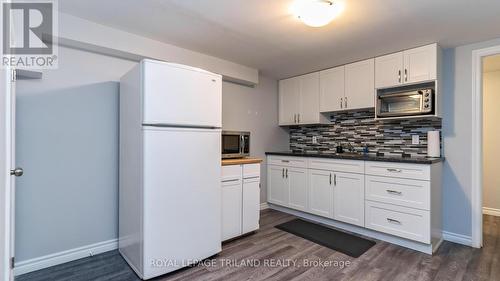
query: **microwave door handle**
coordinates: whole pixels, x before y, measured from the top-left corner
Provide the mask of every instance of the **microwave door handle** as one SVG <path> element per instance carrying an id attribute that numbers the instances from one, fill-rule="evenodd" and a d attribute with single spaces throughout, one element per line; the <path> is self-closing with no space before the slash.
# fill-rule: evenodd
<path id="1" fill-rule="evenodd" d="M 240 155 L 243 155 L 244 151 L 244 137 L 242 134 L 240 137 Z"/>

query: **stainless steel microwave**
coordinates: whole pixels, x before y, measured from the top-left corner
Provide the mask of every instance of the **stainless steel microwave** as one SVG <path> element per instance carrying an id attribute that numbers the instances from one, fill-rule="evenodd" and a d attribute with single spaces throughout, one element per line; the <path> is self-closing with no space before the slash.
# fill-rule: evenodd
<path id="1" fill-rule="evenodd" d="M 239 158 L 246 157 L 250 155 L 250 132 L 232 131 L 222 131 L 222 159 L 233 158 Z"/>
<path id="2" fill-rule="evenodd" d="M 390 93 L 381 93 L 377 94 L 377 117 L 396 117 L 409 116 L 428 115 L 434 113 L 434 90 L 430 88 L 424 89 L 404 92 Z"/>

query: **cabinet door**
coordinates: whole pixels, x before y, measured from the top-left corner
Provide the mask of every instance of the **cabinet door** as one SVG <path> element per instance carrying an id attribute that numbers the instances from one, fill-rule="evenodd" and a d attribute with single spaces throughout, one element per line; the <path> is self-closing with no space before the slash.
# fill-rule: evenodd
<path id="1" fill-rule="evenodd" d="M 268 168 L 267 178 L 268 182 L 267 186 L 268 190 L 268 202 L 279 205 L 284 206 L 288 206 L 288 187 L 285 180 L 285 167 L 279 166 L 273 166 L 269 165 Z"/>
<path id="2" fill-rule="evenodd" d="M 242 232 L 243 234 L 259 229 L 260 205 L 260 178 L 255 178 L 243 179 L 243 190 L 242 223 Z"/>
<path id="3" fill-rule="evenodd" d="M 335 173 L 334 202 L 334 219 L 344 222 L 364 227 L 364 175 L 347 173 Z"/>
<path id="4" fill-rule="evenodd" d="M 242 182 L 239 178 L 238 180 L 231 180 L 226 182 L 222 182 L 222 241 L 227 240 L 238 236 L 242 234 L 241 230 L 242 220 Z"/>
<path id="5" fill-rule="evenodd" d="M 403 81 L 403 52 L 398 52 L 400 53 L 391 54 L 375 58 L 375 88 L 383 88 L 401 85 Z"/>
<path id="6" fill-rule="evenodd" d="M 300 76 L 300 109 L 298 119 L 298 123 L 303 124 L 315 124 L 319 123 L 319 92 L 320 94 L 319 85 L 319 72 L 309 74 Z"/>
<path id="7" fill-rule="evenodd" d="M 309 169 L 309 211 L 314 214 L 330 218 L 333 218 L 333 173 L 328 171 L 316 170 Z"/>
<path id="8" fill-rule="evenodd" d="M 374 59 L 367 60 L 351 64 L 345 66 L 345 92 L 344 105 L 349 109 L 357 109 L 374 107 L 375 96 L 374 75 Z"/>
<path id="9" fill-rule="evenodd" d="M 404 52 L 404 72 L 404 83 L 411 83 L 422 82 L 436 79 L 437 65 L 437 47 L 436 43 L 431 45 L 425 46 L 405 51 Z"/>
<path id="10" fill-rule="evenodd" d="M 306 211 L 308 204 L 308 188 L 307 173 L 307 169 L 297 168 L 287 168 L 285 174 L 288 180 L 289 190 L 289 207 L 299 210 Z"/>
<path id="11" fill-rule="evenodd" d="M 344 105 L 343 104 L 343 100 L 345 92 L 345 66 L 340 66 L 342 67 L 338 67 L 326 70 L 320 72 L 320 112 L 328 112 L 342 110 Z"/>
<path id="12" fill-rule="evenodd" d="M 281 80 L 279 83 L 279 125 L 292 125 L 296 123 L 296 116 L 299 112 L 300 94 L 300 78 L 288 78 L 290 79 Z"/>

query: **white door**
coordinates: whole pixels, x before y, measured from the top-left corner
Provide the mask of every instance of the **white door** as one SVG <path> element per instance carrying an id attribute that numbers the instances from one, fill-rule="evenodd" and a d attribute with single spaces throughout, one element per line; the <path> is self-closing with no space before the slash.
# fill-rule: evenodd
<path id="1" fill-rule="evenodd" d="M 205 127 L 222 127 L 222 79 L 220 75 L 215 74 L 198 69 L 186 66 L 150 60 L 145 60 L 140 64 L 142 65 L 143 85 L 143 104 L 144 124 L 163 124 L 184 126 Z"/>
<path id="2" fill-rule="evenodd" d="M 375 58 L 375 88 L 384 88 L 394 86 L 401 85 L 403 81 L 403 55 L 402 51 L 397 53 L 391 54 Z"/>
<path id="3" fill-rule="evenodd" d="M 333 218 L 333 172 L 320 170 L 309 169 L 309 209 L 311 213 L 329 218 Z"/>
<path id="4" fill-rule="evenodd" d="M 364 202 L 365 197 L 364 188 L 364 175 L 348 173 L 335 173 L 334 182 L 335 180 L 334 193 L 334 219 L 348 223 L 364 227 Z"/>
<path id="5" fill-rule="evenodd" d="M 326 70 L 320 72 L 320 112 L 328 112 L 342 110 L 343 108 L 343 101 L 345 93 L 345 66 L 340 66 L 342 67 L 338 67 Z"/>
<path id="6" fill-rule="evenodd" d="M 243 179 L 243 191 L 242 222 L 242 233 L 247 233 L 259 229 L 260 205 L 260 178 L 258 177 L 253 178 Z"/>
<path id="7" fill-rule="evenodd" d="M 288 78 L 290 79 L 281 80 L 279 83 L 279 125 L 289 125 L 297 123 L 297 116 L 299 112 L 299 104 L 300 100 L 299 87 L 299 78 Z"/>
<path id="8" fill-rule="evenodd" d="M 437 66 L 437 44 L 433 44 L 405 51 L 404 52 L 404 63 L 405 67 L 404 72 L 404 83 L 414 83 L 432 80 L 436 80 Z"/>
<path id="9" fill-rule="evenodd" d="M 11 266 L 11 259 L 14 254 L 14 199 L 15 179 L 11 174 L 11 170 L 15 164 L 14 141 L 15 133 L 15 83 L 12 83 L 13 72 L 9 70 L 0 69 L 0 83 L 1 87 L 0 94 L 0 111 L 1 115 L 0 120 L 0 179 L 1 183 L 0 198 L 0 280 L 13 280 L 13 272 Z"/>
<path id="10" fill-rule="evenodd" d="M 308 192 L 307 169 L 297 168 L 286 168 L 285 174 L 288 180 L 289 190 L 289 207 L 299 210 L 306 211 L 308 207 Z"/>
<path id="11" fill-rule="evenodd" d="M 320 91 L 319 72 L 314 72 L 316 73 L 312 73 L 300 76 L 300 109 L 298 117 L 298 123 L 303 124 L 313 124 L 319 122 L 319 97 Z"/>
<path id="12" fill-rule="evenodd" d="M 288 206 L 288 194 L 289 190 L 285 178 L 285 167 L 278 166 L 268 165 L 268 174 L 267 172 L 268 182 L 267 186 L 268 190 L 268 202 L 279 205 L 284 206 Z"/>
<path id="13" fill-rule="evenodd" d="M 345 91 L 344 106 L 348 109 L 358 109 L 374 107 L 375 99 L 375 86 L 374 81 L 375 77 L 374 59 L 370 59 L 363 61 L 354 63 L 345 66 Z"/>
<path id="14" fill-rule="evenodd" d="M 238 236 L 242 234 L 242 181 L 239 179 L 236 179 L 222 182 L 222 241 L 227 240 Z"/>
<path id="15" fill-rule="evenodd" d="M 175 261 L 186 261 L 207 258 L 221 251 L 221 138 L 221 130 L 144 127 L 143 185 L 144 219 L 143 223 L 144 249 L 144 277 L 158 276 L 182 267 L 182 263 L 170 264 L 165 267 L 159 267 L 153 266 L 148 262 L 159 257 Z M 141 168 L 139 162 L 137 168 Z"/>

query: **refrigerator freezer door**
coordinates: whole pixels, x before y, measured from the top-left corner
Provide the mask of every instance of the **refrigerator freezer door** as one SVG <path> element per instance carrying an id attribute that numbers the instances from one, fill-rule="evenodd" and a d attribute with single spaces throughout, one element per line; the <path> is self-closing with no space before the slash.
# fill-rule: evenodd
<path id="1" fill-rule="evenodd" d="M 146 60 L 142 62 L 143 72 L 143 124 L 160 124 L 178 126 L 205 127 L 209 127 L 222 128 L 222 79 L 220 75 L 215 74 L 198 69 L 156 61 Z"/>
<path id="2" fill-rule="evenodd" d="M 198 260 L 207 258 L 221 251 L 221 130 L 144 127 L 144 232 L 144 278 L 147 279 L 164 274 L 188 265 Z"/>

